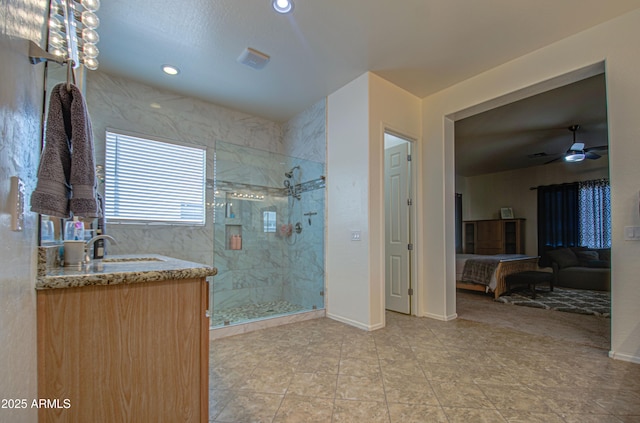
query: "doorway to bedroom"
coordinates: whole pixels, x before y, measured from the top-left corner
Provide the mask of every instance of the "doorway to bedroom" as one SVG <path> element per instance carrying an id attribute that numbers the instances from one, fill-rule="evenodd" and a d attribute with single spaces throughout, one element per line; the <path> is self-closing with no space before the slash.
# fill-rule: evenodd
<path id="1" fill-rule="evenodd" d="M 522 220 L 523 249 L 525 256 L 540 256 L 538 242 L 538 187 L 608 179 L 609 172 L 606 94 L 606 83 L 603 65 L 597 64 L 591 67 L 590 71 L 555 78 L 566 81 L 537 90 L 538 94 L 508 103 L 502 99 L 500 106 L 489 110 L 485 107 L 477 112 L 461 112 L 456 115 L 454 126 L 455 135 L 456 253 L 465 253 L 465 221 L 491 220 L 505 221 L 501 211 L 507 210 L 510 218 Z M 544 321 L 553 312 L 551 320 L 566 323 L 564 338 L 591 343 L 607 349 L 610 342 L 610 323 L 606 313 L 587 315 L 563 313 L 552 310 L 531 309 L 540 305 L 530 303 L 525 307 L 514 307 L 495 301 L 490 288 L 485 288 L 486 293 L 475 293 L 465 290 L 457 290 L 456 303 L 458 318 L 496 323 L 502 319 L 505 326 L 514 327 L 513 316 L 501 316 L 496 307 L 507 307 L 511 313 L 521 314 L 522 326 L 534 331 L 549 325 Z M 585 159 L 577 162 L 564 161 L 564 156 L 579 142 Z M 515 293 L 524 297 L 531 296 L 527 290 Z M 535 270 L 552 272 L 552 267 L 542 267 Z M 543 286 L 539 291 L 543 295 L 549 290 Z M 529 92 L 536 91 L 535 87 L 528 87 Z M 566 247 L 561 243 L 554 247 Z M 572 337 L 568 334 L 574 327 Z M 555 287 L 556 292 L 564 289 Z"/>

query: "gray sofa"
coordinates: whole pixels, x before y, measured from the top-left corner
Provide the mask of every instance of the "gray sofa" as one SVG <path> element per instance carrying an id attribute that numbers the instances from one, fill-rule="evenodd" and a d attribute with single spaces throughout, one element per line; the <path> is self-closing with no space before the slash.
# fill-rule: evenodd
<path id="1" fill-rule="evenodd" d="M 547 256 L 550 261 L 553 270 L 554 278 L 554 286 L 564 287 L 578 289 L 583 289 L 603 291 L 610 291 L 610 249 L 591 249 L 584 247 L 577 247 L 573 248 L 561 248 L 547 252 Z"/>

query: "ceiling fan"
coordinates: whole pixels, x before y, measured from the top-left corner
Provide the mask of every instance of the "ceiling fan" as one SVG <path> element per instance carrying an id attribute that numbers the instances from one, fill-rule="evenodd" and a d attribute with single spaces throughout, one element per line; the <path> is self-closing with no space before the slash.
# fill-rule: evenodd
<path id="1" fill-rule="evenodd" d="M 579 128 L 579 125 L 573 125 L 568 128 L 573 133 L 573 143 L 569 149 L 562 155 L 545 163 L 548 164 L 555 162 L 562 159 L 567 162 L 579 162 L 585 159 L 589 159 L 593 160 L 598 159 L 602 156 L 594 151 L 601 151 L 609 149 L 607 145 L 587 148 L 584 147 L 584 143 L 576 142 L 576 132 Z"/>

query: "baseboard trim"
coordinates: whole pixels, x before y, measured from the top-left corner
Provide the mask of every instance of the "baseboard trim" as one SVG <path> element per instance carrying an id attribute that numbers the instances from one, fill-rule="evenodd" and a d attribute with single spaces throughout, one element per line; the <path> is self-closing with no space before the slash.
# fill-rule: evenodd
<path id="1" fill-rule="evenodd" d="M 640 357 L 626 354 L 616 353 L 617 352 L 611 350 L 608 354 L 610 358 L 614 359 L 615 360 L 625 361 L 637 364 L 640 364 Z"/>
<path id="2" fill-rule="evenodd" d="M 455 319 L 459 316 L 455 313 L 451 315 L 441 315 L 429 313 L 425 313 L 422 317 L 425 317 L 434 319 L 442 321 L 450 321 Z"/>
<path id="3" fill-rule="evenodd" d="M 373 331 L 385 327 L 385 323 L 381 323 L 373 325 L 369 325 L 341 316 L 330 313 L 327 313 L 327 317 L 333 320 L 335 320 L 348 325 L 367 331 Z"/>

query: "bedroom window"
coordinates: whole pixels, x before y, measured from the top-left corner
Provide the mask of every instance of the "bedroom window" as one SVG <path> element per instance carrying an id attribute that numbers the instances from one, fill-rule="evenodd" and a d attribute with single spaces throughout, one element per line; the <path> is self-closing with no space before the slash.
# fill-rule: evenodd
<path id="1" fill-rule="evenodd" d="M 578 206 L 579 214 L 579 245 L 591 248 L 611 248 L 611 219 L 610 186 L 608 180 L 593 180 L 589 181 L 579 182 L 579 202 Z"/>
<path id="2" fill-rule="evenodd" d="M 611 227 L 610 186 L 608 180 L 595 180 L 573 183 L 538 187 L 538 254 L 543 257 L 547 250 L 559 247 L 572 247 L 583 246 L 591 248 L 609 248 L 611 244 Z"/>
<path id="3" fill-rule="evenodd" d="M 181 145 L 168 141 L 161 141 L 108 131 L 106 137 L 105 182 L 105 214 L 110 223 L 129 223 L 205 225 L 205 178 L 206 152 L 203 147 Z"/>

